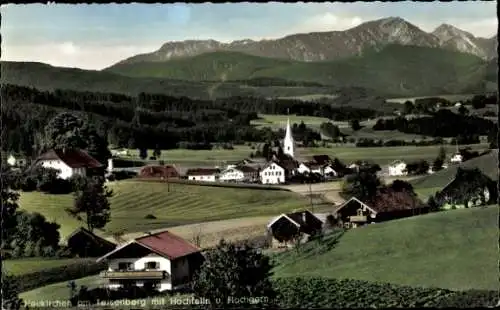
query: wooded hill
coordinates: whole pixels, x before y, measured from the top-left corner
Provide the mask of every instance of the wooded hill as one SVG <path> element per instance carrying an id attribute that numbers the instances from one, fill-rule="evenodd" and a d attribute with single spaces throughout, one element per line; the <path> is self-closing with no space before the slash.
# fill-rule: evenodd
<path id="1" fill-rule="evenodd" d="M 259 97 L 263 98 L 301 96 L 315 94 L 336 95 L 340 92 L 348 92 L 355 93 L 361 89 L 373 95 L 388 97 L 422 96 L 461 93 L 482 93 L 497 87 L 496 60 L 485 61 L 476 56 L 439 49 L 411 46 L 389 45 L 380 51 L 368 50 L 363 55 L 329 62 L 302 62 L 259 57 L 233 52 L 215 52 L 182 59 L 173 60 L 163 63 L 149 63 L 145 62 L 115 65 L 103 71 L 99 71 L 54 67 L 46 64 L 29 62 L 1 62 L 3 83 L 32 87 L 43 90 L 65 89 L 83 91 L 121 93 L 129 95 L 136 95 L 142 92 L 164 94 L 177 97 L 183 96 L 200 99 L 211 99 L 236 96 Z"/>

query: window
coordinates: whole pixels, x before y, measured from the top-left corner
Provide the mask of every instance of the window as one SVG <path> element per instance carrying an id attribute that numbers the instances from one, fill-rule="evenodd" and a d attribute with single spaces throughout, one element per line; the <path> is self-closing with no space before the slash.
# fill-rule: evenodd
<path id="1" fill-rule="evenodd" d="M 145 265 L 145 269 L 159 269 L 159 262 L 146 262 Z"/>
<path id="2" fill-rule="evenodd" d="M 132 264 L 133 263 L 127 262 L 122 262 L 118 264 L 118 268 L 120 271 L 125 270 L 131 270 L 133 269 Z"/>

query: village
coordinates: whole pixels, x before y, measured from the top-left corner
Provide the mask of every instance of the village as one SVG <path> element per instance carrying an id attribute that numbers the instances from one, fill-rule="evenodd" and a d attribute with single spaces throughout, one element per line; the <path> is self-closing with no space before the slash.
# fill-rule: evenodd
<path id="1" fill-rule="evenodd" d="M 108 261 L 109 268 L 100 274 L 109 289 L 139 286 L 148 290 L 169 291 L 181 289 L 187 285 L 203 260 L 202 249 L 166 229 L 151 231 L 131 240 L 105 239 L 82 227 L 78 229 L 68 236 L 67 243 L 71 251 L 82 257 L 99 257 L 96 262 Z M 317 213 L 307 208 L 271 217 L 267 225 L 264 241 L 259 245 L 263 248 L 281 250 L 293 248 L 300 244 L 306 243 L 315 236 L 330 231 L 336 227 L 348 229 L 395 219 L 430 213 L 432 207 L 418 199 L 413 192 L 400 187 L 406 182 L 397 179 L 407 176 L 406 165 L 403 161 L 396 161 L 384 169 L 382 176 L 394 182 L 380 191 L 376 196 L 365 199 L 355 196 L 332 203 L 330 212 Z M 326 155 L 312 156 L 311 160 L 297 160 L 296 155 L 296 146 L 288 119 L 284 141 L 269 162 L 246 159 L 222 169 L 215 167 L 185 169 L 182 174 L 174 165 L 146 165 L 140 169 L 136 179 L 155 179 L 164 182 L 174 182 L 184 180 L 193 184 L 210 183 L 262 184 L 264 186 L 282 186 L 295 183 L 313 183 L 335 181 L 371 168 L 361 162 L 350 163 L 347 167 Z M 77 175 L 86 176 L 97 175 L 105 173 L 108 177 L 114 173 L 113 158 L 109 158 L 107 168 L 84 151 L 77 149 L 49 150 L 35 160 L 31 165 L 59 170 L 58 178 L 69 179 Z M 6 162 L 13 167 L 20 167 L 25 163 L 11 155 Z M 463 160 L 458 152 L 449 161 L 450 165 L 458 164 Z M 447 169 L 449 164 L 443 164 L 443 169 Z M 381 173 L 380 169 L 375 169 L 375 173 Z"/>
<path id="2" fill-rule="evenodd" d="M 78 5 L 1 5 L 3 26 L 1 134 L 0 166 L 1 218 L 2 310 L 67 309 L 194 309 L 479 308 L 499 306 L 498 255 L 499 168 L 498 133 L 497 21 L 491 2 L 462 2 L 451 5 L 436 3 L 385 5 L 314 3 L 221 4 L 209 3 Z"/>

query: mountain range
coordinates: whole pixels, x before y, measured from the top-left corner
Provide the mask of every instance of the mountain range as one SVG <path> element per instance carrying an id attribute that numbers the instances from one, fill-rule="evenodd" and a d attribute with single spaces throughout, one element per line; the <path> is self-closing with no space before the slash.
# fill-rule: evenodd
<path id="1" fill-rule="evenodd" d="M 238 52 L 255 56 L 307 62 L 328 61 L 349 57 L 362 55 L 368 49 L 379 49 L 388 44 L 397 44 L 446 49 L 475 55 L 486 60 L 496 57 L 497 53 L 496 48 L 497 36 L 490 38 L 481 38 L 448 24 L 442 24 L 429 34 L 418 27 L 399 17 L 390 17 L 364 23 L 356 27 L 343 31 L 318 32 L 303 34 L 294 34 L 279 39 L 255 41 L 247 39 L 224 43 L 213 40 L 189 40 L 177 42 L 167 42 L 156 51 L 150 53 L 136 55 L 119 62 L 118 64 L 127 64 L 143 62 L 164 62 L 170 60 L 195 56 L 209 52 L 223 51 Z"/>
<path id="2" fill-rule="evenodd" d="M 354 89 L 364 89 L 370 93 L 385 97 L 408 97 L 466 93 L 481 93 L 497 90 L 497 38 L 478 38 L 453 26 L 445 24 L 428 33 L 400 18 L 393 17 L 369 22 L 345 31 L 340 31 L 292 35 L 281 39 L 256 41 L 242 40 L 226 44 L 212 40 L 173 42 L 166 43 L 156 52 L 134 56 L 100 71 L 53 67 L 43 63 L 1 61 L 2 83 L 33 87 L 43 90 L 68 89 L 98 92 L 114 92 L 134 95 L 143 92 L 211 99 L 230 96 L 281 97 L 316 95 L 335 95 L 347 89 L 349 94 Z"/>

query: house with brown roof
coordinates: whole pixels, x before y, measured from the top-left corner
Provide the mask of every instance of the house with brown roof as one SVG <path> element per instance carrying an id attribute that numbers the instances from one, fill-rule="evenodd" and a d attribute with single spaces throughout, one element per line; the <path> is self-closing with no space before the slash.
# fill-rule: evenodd
<path id="1" fill-rule="evenodd" d="M 307 241 L 308 238 L 320 232 L 324 222 L 307 210 L 300 211 L 291 213 L 283 214 L 273 219 L 267 226 L 268 233 L 272 238 L 272 247 L 278 248 L 281 247 L 292 247 L 297 240 Z"/>
<path id="2" fill-rule="evenodd" d="M 352 197 L 334 210 L 334 216 L 337 220 L 338 224 L 346 228 L 352 228 L 368 224 L 386 221 L 401 218 L 424 214 L 429 212 L 429 207 L 425 204 L 414 194 L 404 190 L 399 191 L 389 188 L 385 188 L 378 191 L 376 195 L 368 201 L 362 201 L 356 197 Z"/>
<path id="3" fill-rule="evenodd" d="M 188 169 L 186 173 L 188 180 L 199 181 L 211 182 L 215 182 L 219 180 L 219 176 L 221 171 L 217 168 L 194 168 L 192 169 Z"/>
<path id="4" fill-rule="evenodd" d="M 245 165 L 232 165 L 227 167 L 224 171 L 222 171 L 220 175 L 219 180 L 225 182 L 254 182 L 258 180 L 258 169 Z"/>
<path id="5" fill-rule="evenodd" d="M 99 257 L 115 249 L 116 248 L 116 244 L 98 236 L 87 229 L 80 227 L 74 231 L 68 236 L 66 240 L 67 246 L 71 254 L 80 257 Z"/>
<path id="6" fill-rule="evenodd" d="M 178 236 L 168 231 L 164 231 L 153 234 L 149 234 L 130 241 L 120 246 L 98 259 L 97 262 L 104 261 L 108 262 L 108 269 L 100 274 L 101 278 L 105 280 L 107 287 L 111 289 L 117 289 L 125 287 L 138 286 L 148 289 L 160 291 L 173 290 L 184 287 L 192 280 L 192 277 L 203 261 L 203 256 L 200 249 Z"/>
<path id="7" fill-rule="evenodd" d="M 180 177 L 180 175 L 178 171 L 175 166 L 169 165 L 162 166 L 160 165 L 150 165 L 142 167 L 139 173 L 139 177 L 144 178 L 160 178 L 164 179 L 171 178 L 176 179 Z"/>
<path id="8" fill-rule="evenodd" d="M 79 149 L 51 149 L 38 157 L 34 163 L 34 165 L 40 165 L 44 167 L 59 170 L 58 178 L 67 179 L 75 175 L 86 176 L 100 174 L 104 174 L 104 166 L 93 157 L 83 150 Z"/>

